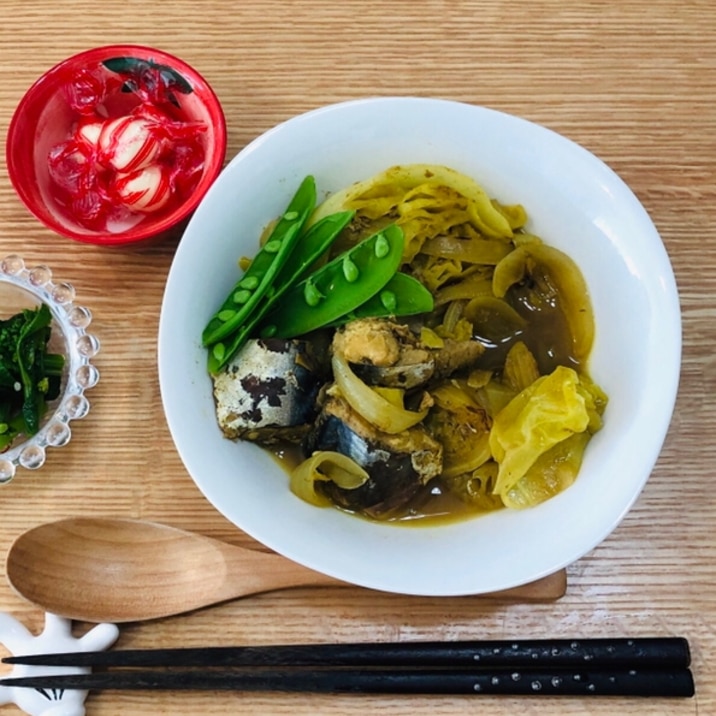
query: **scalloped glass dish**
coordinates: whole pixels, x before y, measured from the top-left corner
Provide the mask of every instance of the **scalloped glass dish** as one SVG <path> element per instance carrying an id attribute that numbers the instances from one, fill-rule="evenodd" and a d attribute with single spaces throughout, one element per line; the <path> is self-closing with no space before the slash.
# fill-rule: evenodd
<path id="1" fill-rule="evenodd" d="M 0 263 L 0 317 L 7 318 L 25 308 L 33 308 L 45 302 L 52 313 L 52 332 L 49 347 L 52 352 L 64 354 L 65 359 L 60 396 L 50 403 L 37 433 L 30 437 L 20 435 L 0 456 L 0 483 L 6 483 L 14 477 L 19 467 L 31 470 L 39 469 L 46 462 L 46 449 L 51 446 L 57 448 L 67 445 L 71 438 L 70 422 L 85 417 L 91 408 L 84 391 L 95 386 L 99 379 L 99 370 L 90 362 L 100 349 L 100 340 L 86 331 L 92 320 L 91 310 L 75 303 L 75 289 L 71 283 L 53 281 L 52 271 L 45 265 L 29 267 L 19 255 L 7 255 Z"/>

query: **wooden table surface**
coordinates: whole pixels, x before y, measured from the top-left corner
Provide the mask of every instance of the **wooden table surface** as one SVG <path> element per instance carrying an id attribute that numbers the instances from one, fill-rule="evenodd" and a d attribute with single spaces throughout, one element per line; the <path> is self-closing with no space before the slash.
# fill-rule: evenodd
<path id="1" fill-rule="evenodd" d="M 293 115 L 339 100 L 379 95 L 412 95 L 450 98 L 514 113 L 562 133 L 602 158 L 630 185 L 654 220 L 673 262 L 682 300 L 684 337 L 683 370 L 675 415 L 658 464 L 637 504 L 607 541 L 568 569 L 568 593 L 558 602 L 539 605 L 470 599 L 409 598 L 360 590 L 304 589 L 256 596 L 174 618 L 122 626 L 120 647 L 370 640 L 657 635 L 685 635 L 692 645 L 697 697 L 689 700 L 525 699 L 461 697 L 356 697 L 108 692 L 90 695 L 86 705 L 89 716 L 148 714 L 363 714 L 368 709 L 391 715 L 455 714 L 480 707 L 489 714 L 716 714 L 716 440 L 716 294 L 716 4 L 711 0 L 637 0 L 505 2 L 501 0 L 360 0 L 284 2 L 280 0 L 198 0 L 99 2 L 85 0 L 0 0 L 0 132 L 4 137 L 13 111 L 27 87 L 45 70 L 70 54 L 98 45 L 127 42 L 151 45 L 181 56 L 207 77 L 222 101 L 229 126 L 229 158 L 259 134 Z M 12 190 L 4 165 L 0 169 L 0 255 L 18 252 L 30 263 L 48 263 L 57 278 L 74 282 L 80 300 L 93 310 L 92 330 L 101 340 L 99 385 L 89 393 L 93 409 L 84 421 L 75 424 L 71 445 L 53 452 L 40 472 L 22 472 L 0 491 L 0 553 L 22 531 L 41 522 L 80 514 L 152 519 L 248 546 L 252 542 L 225 521 L 198 492 L 176 453 L 162 413 L 156 367 L 156 339 L 161 297 L 176 242 L 119 250 L 80 245 L 52 234 L 30 216 Z M 44 614 L 23 601 L 0 579 L 0 608 L 39 632 Z M 11 705 L 0 707 L 0 714 L 20 712 Z"/>

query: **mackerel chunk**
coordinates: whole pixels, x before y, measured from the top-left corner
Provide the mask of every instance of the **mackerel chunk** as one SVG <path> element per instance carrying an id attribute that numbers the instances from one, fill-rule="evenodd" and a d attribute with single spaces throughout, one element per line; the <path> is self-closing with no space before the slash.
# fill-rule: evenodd
<path id="1" fill-rule="evenodd" d="M 306 446 L 308 454 L 318 450 L 327 450 L 341 453 L 351 458 L 368 472 L 369 480 L 356 489 L 343 489 L 330 482 L 321 482 L 321 488 L 336 505 L 377 518 L 386 518 L 412 501 L 430 480 L 441 473 L 443 462 L 443 447 L 421 426 L 416 426 L 397 434 L 388 434 L 378 430 L 354 411 L 342 397 L 331 396 L 326 400 L 320 415 L 307 437 Z"/>
<path id="2" fill-rule="evenodd" d="M 316 397 L 327 376 L 325 345 L 296 339 L 288 340 L 271 338 L 250 340 L 213 380 L 213 389 L 219 426 L 227 438 L 249 440 L 265 445 L 274 445 L 281 441 L 300 442 L 317 414 Z"/>
<path id="3" fill-rule="evenodd" d="M 475 340 L 461 340 L 445 339 L 441 348 L 431 348 L 422 343 L 418 335 L 407 326 L 385 318 L 368 318 L 352 321 L 339 329 L 333 339 L 332 350 L 349 362 L 356 374 L 368 384 L 409 389 L 425 386 L 429 381 L 448 377 L 459 371 L 474 367 L 484 351 L 484 346 Z"/>

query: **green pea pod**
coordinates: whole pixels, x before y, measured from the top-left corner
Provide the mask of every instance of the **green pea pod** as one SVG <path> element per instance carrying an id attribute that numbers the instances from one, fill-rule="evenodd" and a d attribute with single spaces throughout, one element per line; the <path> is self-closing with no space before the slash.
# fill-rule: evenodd
<path id="1" fill-rule="evenodd" d="M 253 311 L 246 321 L 233 333 L 225 339 L 217 342 L 209 348 L 208 369 L 211 374 L 216 374 L 235 354 L 251 336 L 257 324 L 287 290 L 291 288 L 316 261 L 319 257 L 323 255 L 354 216 L 354 212 L 348 211 L 329 215 L 321 219 L 303 234 L 293 251 L 290 262 L 285 264 L 274 281 L 273 290 L 267 291 L 256 304 Z"/>
<path id="2" fill-rule="evenodd" d="M 375 318 L 395 316 L 408 316 L 432 311 L 434 307 L 434 299 L 431 293 L 420 281 L 402 272 L 397 272 L 379 292 L 352 311 L 342 316 L 330 324 L 333 327 L 345 324 L 349 321 L 364 318 Z"/>
<path id="3" fill-rule="evenodd" d="M 301 230 L 315 206 L 316 198 L 315 179 L 308 175 L 304 180 L 266 241 L 252 261 L 248 269 L 234 286 L 219 310 L 213 316 L 202 333 L 202 345 L 209 346 L 225 338 L 240 328 L 261 298 L 269 289 L 278 273 L 286 262 L 300 236 Z"/>
<path id="4" fill-rule="evenodd" d="M 306 273 L 330 247 L 344 228 L 349 224 L 355 215 L 355 211 L 342 211 L 324 217 L 307 229 L 294 249 L 290 262 L 284 265 L 275 283 L 281 294 L 293 285 L 304 278 Z"/>
<path id="5" fill-rule="evenodd" d="M 286 292 L 279 305 L 268 314 L 262 322 L 261 335 L 288 338 L 307 333 L 327 325 L 355 309 L 380 291 L 395 274 L 401 263 L 404 244 L 403 231 L 395 225 L 390 225 L 330 261 Z"/>

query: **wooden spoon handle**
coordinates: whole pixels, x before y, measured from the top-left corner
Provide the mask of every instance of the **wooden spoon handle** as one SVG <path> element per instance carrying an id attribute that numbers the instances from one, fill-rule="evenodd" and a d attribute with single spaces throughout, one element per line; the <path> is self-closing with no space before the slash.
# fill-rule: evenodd
<path id="1" fill-rule="evenodd" d="M 346 587 L 350 584 L 314 571 L 272 552 L 263 552 L 246 550 L 238 551 L 230 548 L 226 550 L 227 572 L 226 588 L 232 598 L 265 592 L 296 587 Z M 478 598 L 533 602 L 552 601 L 563 597 L 566 591 L 566 570 L 559 571 L 530 583 L 498 592 L 474 595 Z"/>
<path id="2" fill-rule="evenodd" d="M 224 587 L 229 599 L 289 588 L 299 587 L 348 586 L 345 582 L 319 573 L 272 552 L 255 551 L 243 548 L 236 548 L 226 545 L 224 552 L 226 563 L 226 575 Z"/>

